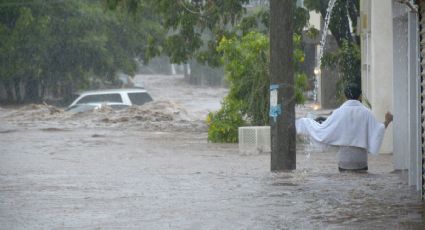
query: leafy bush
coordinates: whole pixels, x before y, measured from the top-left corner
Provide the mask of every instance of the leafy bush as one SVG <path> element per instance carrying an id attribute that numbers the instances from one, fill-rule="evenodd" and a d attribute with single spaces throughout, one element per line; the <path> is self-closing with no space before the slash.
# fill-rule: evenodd
<path id="1" fill-rule="evenodd" d="M 208 135 L 208 139 L 213 142 L 237 142 L 238 127 L 245 125 L 258 125 L 260 126 L 269 124 L 269 88 L 270 84 L 269 75 L 269 64 L 270 60 L 269 51 L 269 40 L 267 36 L 258 32 L 250 32 L 240 38 L 236 36 L 229 38 L 223 37 L 218 47 L 218 52 L 222 53 L 222 60 L 224 63 L 227 80 L 230 88 L 228 96 L 223 101 L 221 110 L 215 113 L 208 114 L 207 122 L 209 126 Z M 297 70 L 300 63 L 304 61 L 304 54 L 301 49 L 301 36 L 294 34 L 294 50 L 295 68 L 296 72 L 295 76 L 295 95 L 296 103 L 300 104 L 304 102 L 304 97 L 303 92 L 307 86 L 307 76 Z"/>
<path id="2" fill-rule="evenodd" d="M 215 142 L 235 143 L 238 139 L 238 127 L 243 126 L 245 123 L 242 117 L 242 114 L 240 108 L 241 104 L 234 100 L 232 100 L 227 97 L 223 100 L 221 109 L 217 112 L 209 113 L 207 117 L 207 123 L 209 127 L 208 132 L 208 140 Z"/>
<path id="3" fill-rule="evenodd" d="M 241 38 L 235 37 L 227 40 L 224 36 L 219 45 L 218 51 L 222 52 L 223 56 L 222 60 L 225 66 L 226 78 L 230 88 L 228 98 L 229 101 L 235 100 L 236 104 L 240 105 L 240 109 L 242 114 L 247 116 L 251 123 L 255 125 L 263 125 L 268 123 L 268 108 L 269 100 L 268 96 L 269 88 L 269 41 L 267 36 L 257 32 L 251 32 Z"/>
<path id="4" fill-rule="evenodd" d="M 295 96 L 296 104 L 303 104 L 305 100 L 304 91 L 306 91 L 308 88 L 308 78 L 306 74 L 304 73 L 296 73 L 295 76 Z"/>

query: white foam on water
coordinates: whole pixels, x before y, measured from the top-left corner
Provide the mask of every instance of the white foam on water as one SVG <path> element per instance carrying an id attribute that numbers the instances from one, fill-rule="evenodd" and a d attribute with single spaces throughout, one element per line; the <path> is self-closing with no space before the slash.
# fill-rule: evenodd
<path id="1" fill-rule="evenodd" d="M 45 104 L 31 104 L 12 109 L 5 109 L 5 112 L 2 111 L 2 119 L 9 121 L 16 124 L 24 125 L 28 127 L 56 127 L 61 128 L 84 127 L 99 127 L 108 126 L 128 128 L 136 127 L 145 130 L 170 131 L 197 131 L 205 132 L 207 128 L 205 121 L 208 113 L 220 109 L 220 103 L 222 99 L 227 93 L 227 89 L 222 87 L 200 87 L 187 84 L 184 80 L 184 76 L 160 75 L 137 75 L 134 80 L 143 82 L 147 90 L 152 96 L 154 100 L 141 106 L 133 106 L 120 110 L 115 110 L 108 106 L 102 106 L 102 108 L 81 113 L 73 113 L 67 112 L 60 108 Z"/>

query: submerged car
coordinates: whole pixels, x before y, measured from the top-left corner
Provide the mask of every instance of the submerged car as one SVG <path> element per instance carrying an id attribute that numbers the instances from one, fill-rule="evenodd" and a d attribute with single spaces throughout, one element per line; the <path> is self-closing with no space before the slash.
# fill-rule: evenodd
<path id="1" fill-rule="evenodd" d="M 83 112 L 101 108 L 104 104 L 114 109 L 119 109 L 128 107 L 134 105 L 142 105 L 153 100 L 146 90 L 142 88 L 124 88 L 122 89 L 112 89 L 102 90 L 88 91 L 82 92 L 78 94 L 78 98 L 74 100 L 66 110 L 73 112 Z"/>

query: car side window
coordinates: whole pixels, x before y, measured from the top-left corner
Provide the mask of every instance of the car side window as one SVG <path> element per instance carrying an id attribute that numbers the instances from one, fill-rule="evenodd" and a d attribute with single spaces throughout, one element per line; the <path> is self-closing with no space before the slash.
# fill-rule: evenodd
<path id="1" fill-rule="evenodd" d="M 77 104 L 88 103 L 97 103 L 108 102 L 112 102 L 121 103 L 122 101 L 121 95 L 119 94 L 98 94 L 96 95 L 89 95 L 85 96 L 78 101 Z"/>
<path id="2" fill-rule="evenodd" d="M 133 105 L 142 105 L 148 102 L 152 101 L 152 99 L 150 95 L 147 93 L 142 92 L 138 93 L 128 93 L 128 95 Z"/>

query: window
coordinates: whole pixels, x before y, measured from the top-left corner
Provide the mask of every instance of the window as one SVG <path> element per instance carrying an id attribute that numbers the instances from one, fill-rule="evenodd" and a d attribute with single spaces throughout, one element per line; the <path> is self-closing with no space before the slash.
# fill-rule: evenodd
<path id="1" fill-rule="evenodd" d="M 111 102 L 122 103 L 122 99 L 120 94 L 98 94 L 96 95 L 88 95 L 82 98 L 77 102 L 79 104 L 90 103 L 94 103 Z"/>
<path id="2" fill-rule="evenodd" d="M 115 110 L 117 110 L 124 109 L 130 107 L 127 105 L 110 105 L 111 108 Z"/>
<path id="3" fill-rule="evenodd" d="M 151 96 L 147 93 L 129 93 L 128 95 L 133 105 L 142 105 L 148 102 L 152 101 L 152 100 Z"/>

